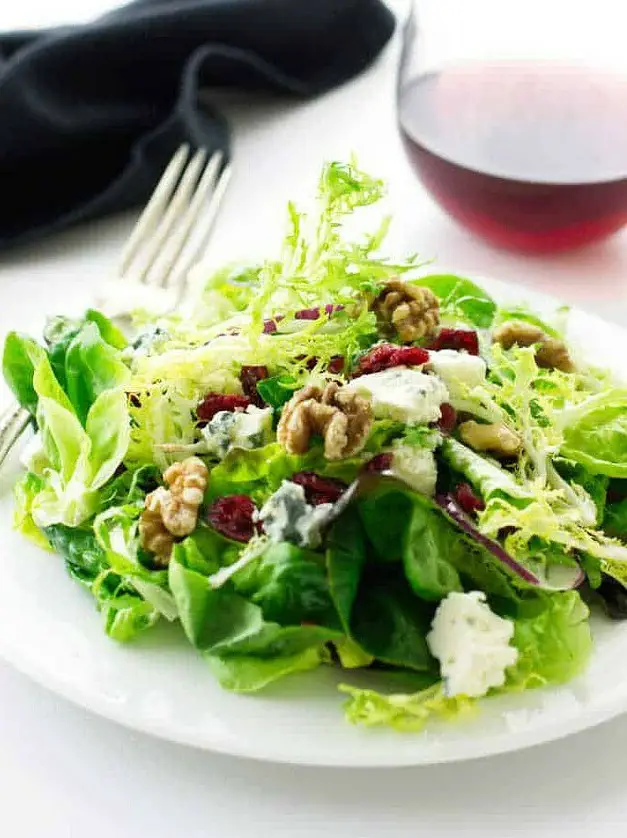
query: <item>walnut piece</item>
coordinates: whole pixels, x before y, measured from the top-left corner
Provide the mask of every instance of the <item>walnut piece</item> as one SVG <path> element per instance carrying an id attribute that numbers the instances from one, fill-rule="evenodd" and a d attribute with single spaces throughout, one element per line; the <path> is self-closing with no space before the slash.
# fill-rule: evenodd
<path id="1" fill-rule="evenodd" d="M 157 565 L 162 567 L 168 565 L 174 542 L 174 537 L 166 528 L 162 520 L 161 504 L 165 496 L 167 500 L 168 492 L 164 487 L 160 487 L 146 496 L 145 505 L 140 518 L 139 524 L 140 544 L 148 551 L 154 554 L 154 560 Z"/>
<path id="2" fill-rule="evenodd" d="M 493 340 L 498 343 L 505 349 L 509 349 L 514 345 L 526 347 L 538 344 L 538 348 L 535 355 L 535 360 L 539 367 L 547 369 L 557 369 L 564 372 L 570 372 L 574 371 L 574 365 L 569 355 L 568 350 L 563 341 L 550 337 L 539 327 L 522 321 L 512 320 L 504 323 L 496 328 L 493 333 Z"/>
<path id="3" fill-rule="evenodd" d="M 389 330 L 395 330 L 402 342 L 408 343 L 434 335 L 439 323 L 439 302 L 430 289 L 410 284 L 400 279 L 390 279 L 385 284 L 383 289 L 375 300 L 373 306 L 381 325 Z"/>
<path id="4" fill-rule="evenodd" d="M 175 538 L 181 538 L 192 533 L 196 527 L 199 507 L 202 503 L 208 480 L 208 469 L 198 457 L 190 457 L 169 467 L 163 475 L 164 482 L 168 488 L 160 487 L 147 496 L 139 524 L 140 542 L 145 549 L 155 554 L 156 560 L 160 565 L 167 565 Z"/>
<path id="5" fill-rule="evenodd" d="M 284 407 L 277 429 L 277 440 L 290 454 L 302 454 L 306 452 L 312 435 L 318 432 L 324 439 L 324 454 L 327 459 L 334 460 L 349 457 L 357 453 L 363 448 L 372 425 L 373 418 L 370 401 L 354 392 L 343 388 L 335 382 L 331 382 L 322 389 L 316 386 L 307 386 L 297 392 Z"/>
<path id="6" fill-rule="evenodd" d="M 471 420 L 461 423 L 458 428 L 462 441 L 475 450 L 488 452 L 497 457 L 507 458 L 516 455 L 521 449 L 521 438 L 503 423 L 481 424 Z"/>

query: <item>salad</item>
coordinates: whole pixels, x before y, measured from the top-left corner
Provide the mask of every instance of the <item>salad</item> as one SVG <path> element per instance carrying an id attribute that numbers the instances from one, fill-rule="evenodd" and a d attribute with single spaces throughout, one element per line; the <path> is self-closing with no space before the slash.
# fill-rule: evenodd
<path id="1" fill-rule="evenodd" d="M 365 238 L 348 241 L 342 224 L 350 214 L 381 199 L 384 185 L 351 164 L 327 163 L 320 178 L 316 210 L 307 216 L 289 204 L 287 232 L 280 257 L 252 266 L 228 266 L 207 280 L 191 313 L 155 317 L 137 311 L 131 339 L 98 310 L 74 320 L 59 316 L 49 321 L 41 341 L 14 332 L 7 336 L 3 358 L 4 377 L 21 405 L 30 411 L 36 432 L 20 455 L 25 469 L 15 488 L 15 525 L 24 535 L 61 556 L 70 576 L 92 595 L 108 636 L 127 643 L 163 619 L 177 624 L 224 689 L 253 693 L 280 679 L 322 666 L 343 668 L 346 717 L 350 722 L 418 731 L 432 716 L 455 717 L 490 695 L 564 683 L 582 672 L 591 653 L 590 608 L 604 608 L 610 619 L 627 616 L 627 393 L 606 372 L 588 367 L 564 341 L 564 310 L 548 323 L 524 307 L 500 307 L 486 292 L 465 277 L 426 273 L 415 257 L 396 263 L 378 255 L 390 219 Z M 388 690 L 366 686 L 372 673 Z"/>

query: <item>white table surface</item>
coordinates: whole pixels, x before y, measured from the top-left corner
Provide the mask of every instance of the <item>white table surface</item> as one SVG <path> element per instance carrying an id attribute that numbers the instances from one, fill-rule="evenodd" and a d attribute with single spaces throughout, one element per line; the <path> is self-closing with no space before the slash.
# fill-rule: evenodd
<path id="1" fill-rule="evenodd" d="M 10 838 L 122 838 L 139 836 L 192 838 L 209 835 L 219 838 L 303 838 L 324 834 L 337 838 L 378 838 L 382 836 L 527 836 L 616 836 L 627 826 L 627 716 L 564 741 L 512 755 L 463 764 L 411 770 L 361 771 L 305 769 L 261 764 L 217 756 L 153 740 L 100 719 L 41 689 L 0 661 L 0 835 Z M 287 106 L 275 103 L 247 105 L 231 103 L 228 108 L 235 128 L 236 175 L 216 232 L 212 261 L 266 252 L 277 238 L 286 198 L 307 196 L 323 158 L 344 156 L 355 149 L 362 164 L 390 181 L 390 201 L 396 220 L 389 247 L 438 258 L 438 265 L 467 273 L 490 274 L 518 283 L 541 288 L 627 325 L 627 230 L 604 244 L 576 254 L 551 258 L 526 258 L 492 250 L 454 226 L 423 193 L 403 158 L 393 122 L 393 79 L 396 45 L 392 45 L 374 68 L 352 84 L 318 101 Z M 0 257 L 0 281 L 19 285 L 21 326 L 28 325 L 33 294 L 55 310 L 65 305 L 54 298 L 54 278 L 60 271 L 77 276 L 77 293 L 83 297 L 102 274 L 110 270 L 130 222 L 128 217 L 91 225 L 31 248 Z M 114 0 L 23 0 L 0 3 L 0 29 L 84 18 L 113 5 Z"/>

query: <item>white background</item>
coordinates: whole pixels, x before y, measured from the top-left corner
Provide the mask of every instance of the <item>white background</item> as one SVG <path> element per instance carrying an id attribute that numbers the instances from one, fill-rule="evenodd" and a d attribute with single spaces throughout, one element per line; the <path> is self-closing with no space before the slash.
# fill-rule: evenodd
<path id="1" fill-rule="evenodd" d="M 336 838 L 377 838 L 385 836 L 552 836 L 616 836 L 627 826 L 627 717 L 565 741 L 513 755 L 464 764 L 412 770 L 358 771 L 304 769 L 258 764 L 198 752 L 156 741 L 100 720 L 37 687 L 0 662 L 0 834 L 9 838 L 87 838 L 139 836 L 189 838 L 210 835 L 220 838 L 306 838 L 323 834 Z M 274 103 L 228 106 L 235 132 L 235 177 L 216 232 L 212 260 L 258 254 L 271 248 L 279 233 L 282 208 L 287 197 L 301 198 L 309 192 L 322 159 L 357 152 L 363 165 L 390 180 L 390 200 L 396 219 L 390 246 L 437 258 L 438 264 L 467 273 L 489 274 L 548 291 L 627 325 L 627 231 L 602 245 L 576 254 L 549 258 L 525 258 L 491 250 L 451 224 L 420 189 L 403 158 L 393 121 L 393 81 L 397 44 L 392 44 L 375 68 L 350 85 L 315 102 L 287 106 Z M 110 271 L 131 219 L 123 217 L 68 233 L 33 248 L 0 257 L 0 278 L 20 279 L 19 326 L 28 324 L 31 290 L 45 287 L 52 300 L 54 278 L 60 271 L 91 282 Z M 0 29 L 85 19 L 113 5 L 114 0 L 1 0 Z M 591 20 L 605 20 L 602 2 L 590 4 Z M 561 0 L 548 0 L 555 12 Z"/>

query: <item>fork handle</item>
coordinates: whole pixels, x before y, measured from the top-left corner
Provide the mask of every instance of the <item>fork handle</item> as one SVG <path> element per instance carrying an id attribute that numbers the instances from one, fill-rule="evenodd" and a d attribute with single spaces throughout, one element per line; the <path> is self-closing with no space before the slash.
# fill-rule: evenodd
<path id="1" fill-rule="evenodd" d="M 0 465 L 2 465 L 15 444 L 26 428 L 30 421 L 31 417 L 28 411 L 16 404 L 7 410 L 0 420 Z"/>

